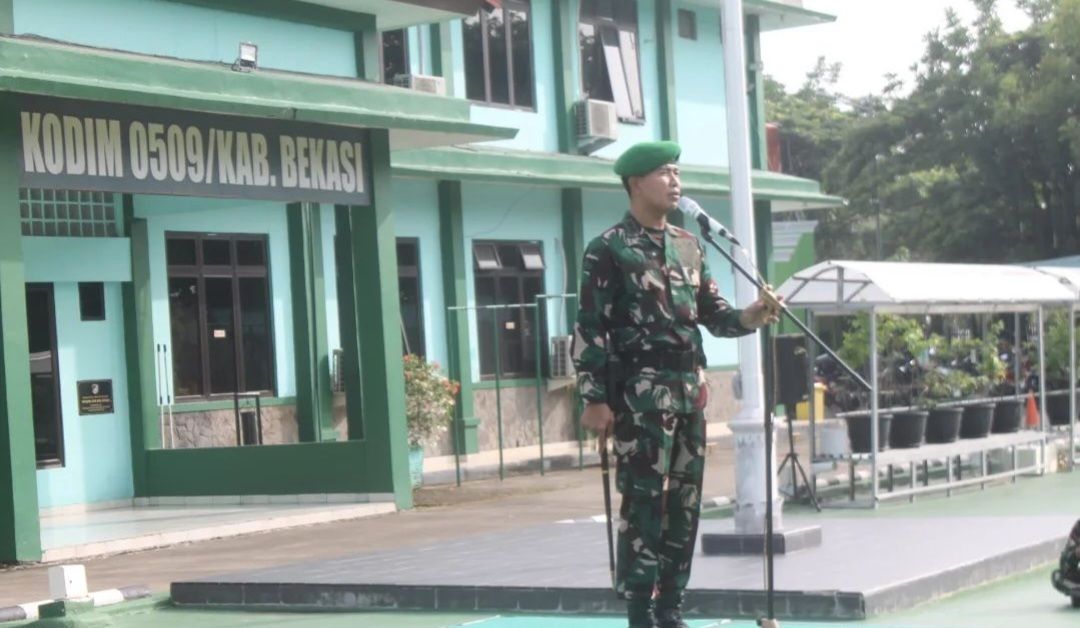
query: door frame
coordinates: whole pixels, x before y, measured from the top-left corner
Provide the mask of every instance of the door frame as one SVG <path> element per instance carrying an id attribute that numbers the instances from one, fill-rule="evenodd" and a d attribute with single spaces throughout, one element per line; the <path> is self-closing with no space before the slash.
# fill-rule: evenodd
<path id="1" fill-rule="evenodd" d="M 29 298 L 29 292 L 40 292 L 46 296 L 49 313 L 49 331 L 50 337 L 52 369 L 54 384 L 53 400 L 55 411 L 55 425 L 58 437 L 57 452 L 57 459 L 37 460 L 37 438 L 35 433 L 35 461 L 38 469 L 60 468 L 66 465 L 63 411 L 61 392 L 61 380 L 59 367 L 55 291 L 55 285 L 50 282 L 26 282 L 25 289 Z M 31 403 L 31 419 L 33 422 L 32 409 Z M 28 346 L 29 344 L 29 329 L 28 331 Z M 31 400 L 33 394 L 31 389 Z"/>

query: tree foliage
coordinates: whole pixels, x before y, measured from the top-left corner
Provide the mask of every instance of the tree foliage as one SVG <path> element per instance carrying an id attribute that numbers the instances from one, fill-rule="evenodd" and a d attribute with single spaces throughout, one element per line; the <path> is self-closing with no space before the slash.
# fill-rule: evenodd
<path id="1" fill-rule="evenodd" d="M 833 83 L 839 69 L 820 61 L 800 91 L 788 95 L 775 85 L 767 86 L 769 118 L 781 122 L 791 156 L 785 155 L 788 173 L 820 179 L 828 192 L 848 198 L 850 204 L 822 215 L 817 238 L 820 258 L 875 258 L 876 221 L 880 211 L 883 257 L 904 256 L 919 260 L 1005 262 L 1050 258 L 1080 252 L 1080 175 L 1076 172 L 1080 150 L 1080 0 L 1017 0 L 1017 4 L 1031 17 L 1031 26 L 1014 33 L 1005 32 L 997 15 L 997 0 L 973 0 L 979 14 L 971 24 L 964 24 L 953 12 L 946 12 L 943 25 L 926 36 L 924 53 L 915 66 L 910 90 L 894 77 L 882 93 L 853 102 L 836 95 Z"/>

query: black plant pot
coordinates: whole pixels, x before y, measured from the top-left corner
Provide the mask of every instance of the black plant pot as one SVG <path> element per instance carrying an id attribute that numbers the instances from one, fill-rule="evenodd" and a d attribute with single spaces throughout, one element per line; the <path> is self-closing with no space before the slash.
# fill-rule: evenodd
<path id="1" fill-rule="evenodd" d="M 984 438 L 989 435 L 993 424 L 993 420 L 996 403 L 982 403 L 964 406 L 962 413 L 960 439 L 973 439 Z"/>
<path id="2" fill-rule="evenodd" d="M 959 438 L 964 410 L 960 407 L 940 407 L 930 411 L 927 419 L 925 435 L 927 444 L 938 444 L 955 442 Z"/>
<path id="3" fill-rule="evenodd" d="M 1022 423 L 1024 405 L 1025 401 L 1022 399 L 1005 399 L 997 402 L 993 414 L 993 418 L 992 433 L 999 434 L 1014 433 L 1019 431 Z"/>
<path id="4" fill-rule="evenodd" d="M 925 437 L 928 415 L 927 411 L 904 411 L 893 413 L 889 443 L 891 448 L 902 449 L 919 447 L 923 444 Z"/>
<path id="5" fill-rule="evenodd" d="M 851 446 L 853 453 L 870 453 L 872 444 L 870 414 L 865 412 L 845 417 Z M 882 451 L 888 449 L 890 437 L 891 416 L 887 414 L 879 414 L 878 422 L 879 428 L 878 450 Z"/>
<path id="6" fill-rule="evenodd" d="M 1069 393 L 1066 391 L 1062 393 L 1049 393 L 1047 396 L 1047 403 L 1046 408 L 1049 424 L 1057 426 L 1067 426 L 1070 422 Z M 1077 408 L 1080 409 L 1080 392 L 1078 392 L 1078 401 Z"/>

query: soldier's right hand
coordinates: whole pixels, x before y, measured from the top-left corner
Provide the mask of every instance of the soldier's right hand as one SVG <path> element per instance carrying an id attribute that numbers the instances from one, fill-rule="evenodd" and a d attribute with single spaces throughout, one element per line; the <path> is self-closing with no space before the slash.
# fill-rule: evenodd
<path id="1" fill-rule="evenodd" d="M 581 423 L 584 428 L 602 437 L 610 435 L 614 422 L 614 415 L 610 407 L 605 403 L 589 403 L 585 407 L 581 417 Z"/>

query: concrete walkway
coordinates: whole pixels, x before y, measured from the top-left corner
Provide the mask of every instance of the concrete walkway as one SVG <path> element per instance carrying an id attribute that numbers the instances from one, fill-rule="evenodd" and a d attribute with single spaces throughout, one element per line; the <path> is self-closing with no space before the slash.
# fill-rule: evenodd
<path id="1" fill-rule="evenodd" d="M 92 590 L 146 583 L 154 592 L 167 593 L 170 582 L 203 578 L 228 571 L 266 568 L 303 561 L 381 550 L 403 548 L 509 530 L 562 520 L 593 517 L 603 512 L 599 469 L 587 468 L 583 471 L 559 471 L 542 476 L 534 475 L 470 482 L 459 488 L 451 485 L 416 491 L 416 509 L 407 512 L 194 543 L 87 560 L 85 564 Z M 0 569 L 0 608 L 47 597 L 46 567 L 38 566 Z M 722 443 L 713 448 L 708 458 L 705 496 L 725 496 L 734 493 L 734 473 L 730 443 Z"/>

